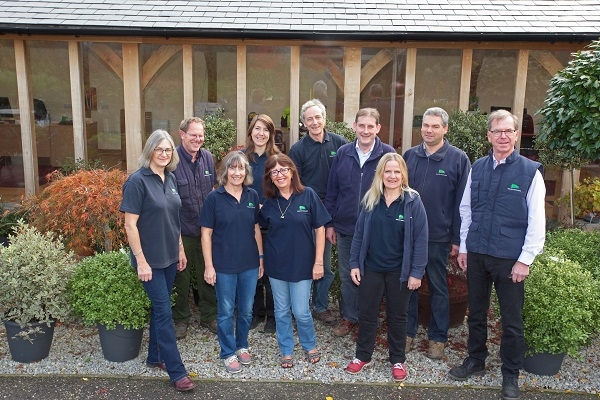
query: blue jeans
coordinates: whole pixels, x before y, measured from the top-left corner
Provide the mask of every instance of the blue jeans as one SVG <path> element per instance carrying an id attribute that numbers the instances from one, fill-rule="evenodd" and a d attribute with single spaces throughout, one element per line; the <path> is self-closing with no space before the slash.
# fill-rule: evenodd
<path id="1" fill-rule="evenodd" d="M 516 260 L 498 258 L 482 254 L 468 252 L 467 261 L 468 302 L 469 306 L 468 327 L 469 327 L 468 346 L 469 357 L 483 365 L 488 354 L 487 344 L 487 318 L 490 302 L 491 288 L 493 283 L 497 295 L 500 308 L 502 327 L 502 334 L 500 347 L 501 369 L 503 375 L 517 376 L 523 364 L 525 347 L 522 311 L 524 300 L 524 282 L 515 283 L 509 277 Z"/>
<path id="2" fill-rule="evenodd" d="M 313 350 L 316 346 L 316 336 L 312 317 L 309 305 L 309 300 L 312 280 L 304 280 L 297 282 L 291 282 L 270 278 L 274 298 L 275 308 L 276 334 L 282 357 L 292 355 L 295 342 L 293 334 L 292 318 L 291 311 L 296 319 L 297 330 L 300 344 L 305 351 Z"/>
<path id="3" fill-rule="evenodd" d="M 221 348 L 220 357 L 225 359 L 235 354 L 235 351 L 242 348 L 248 348 L 248 335 L 252 318 L 252 310 L 258 275 L 258 268 L 256 268 L 234 274 L 221 273 L 216 272 L 216 281 L 215 285 L 217 300 L 218 339 Z M 237 317 L 235 323 L 235 333 L 234 330 L 234 313 L 237 308 Z"/>
<path id="4" fill-rule="evenodd" d="M 392 364 L 405 362 L 406 325 L 408 305 L 411 293 L 407 286 L 407 281 L 403 282 L 400 281 L 401 270 L 394 270 L 386 272 L 375 271 L 365 268 L 359 288 L 361 301 L 359 315 L 359 329 L 356 350 L 356 356 L 359 360 L 367 362 L 371 361 L 377 334 L 379 310 L 384 293 L 386 297 L 386 316 L 388 325 L 387 332 L 389 355 L 389 360 Z"/>
<path id="5" fill-rule="evenodd" d="M 334 279 L 334 274 L 331 267 L 331 242 L 325 239 L 325 246 L 323 259 L 324 269 L 324 274 L 321 279 L 313 281 L 312 300 L 312 308 L 319 313 L 326 311 L 328 308 L 329 290 Z"/>
<path id="6" fill-rule="evenodd" d="M 449 319 L 449 298 L 447 282 L 447 266 L 450 247 L 450 243 L 428 242 L 428 263 L 426 267 L 426 272 L 429 289 L 429 297 L 431 313 L 428 325 L 428 339 L 433 341 L 445 343 L 448 339 Z M 417 332 L 418 326 L 418 291 L 413 291 L 409 304 L 409 308 L 407 330 L 407 336 L 414 338 Z"/>
<path id="7" fill-rule="evenodd" d="M 164 362 L 171 382 L 175 382 L 180 379 L 187 376 L 187 372 L 183 364 L 176 342 L 170 299 L 177 270 L 176 271 L 177 264 L 175 263 L 166 268 L 152 268 L 152 279 L 146 282 L 142 282 L 152 304 L 149 333 L 149 341 L 147 363 L 154 363 Z"/>
<path id="8" fill-rule="evenodd" d="M 358 286 L 351 280 L 349 262 L 351 245 L 353 239 L 353 235 L 346 235 L 337 233 L 336 237 L 337 241 L 338 261 L 338 267 L 341 283 L 341 292 L 342 298 L 340 302 L 340 311 L 343 318 L 350 322 L 354 323 L 358 322 Z"/>

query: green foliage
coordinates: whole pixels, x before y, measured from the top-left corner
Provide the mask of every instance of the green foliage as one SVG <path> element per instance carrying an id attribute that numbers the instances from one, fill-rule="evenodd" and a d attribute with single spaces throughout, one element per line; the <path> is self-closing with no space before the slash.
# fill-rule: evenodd
<path id="1" fill-rule="evenodd" d="M 13 232 L 13 228 L 17 226 L 17 222 L 22 219 L 27 223 L 27 210 L 19 205 L 11 208 L 5 203 L 0 200 L 0 236 L 7 237 Z"/>
<path id="2" fill-rule="evenodd" d="M 584 270 L 578 263 L 570 260 L 561 252 L 550 248 L 536 258 L 530 269 L 530 275 L 525 281 L 525 300 L 523 310 L 524 330 L 525 338 L 530 354 L 543 352 L 553 354 L 566 354 L 578 358 L 581 347 L 589 343 L 591 336 L 600 329 L 600 289 L 598 281 L 594 280 L 589 272 Z"/>
<path id="3" fill-rule="evenodd" d="M 203 118 L 206 126 L 205 129 L 205 137 L 204 148 L 211 152 L 217 163 L 234 147 L 237 137 L 237 133 L 234 122 L 233 120 L 224 116 L 224 111 L 220 109 L 213 113 L 208 115 Z"/>
<path id="4" fill-rule="evenodd" d="M 108 329 L 114 329 L 118 323 L 128 329 L 142 329 L 149 320 L 151 304 L 143 286 L 129 260 L 129 256 L 125 250 L 107 253 L 100 253 L 85 259 L 79 263 L 68 285 L 68 296 L 75 316 L 81 317 L 85 325 L 91 326 L 97 323 L 106 325 Z"/>
<path id="5" fill-rule="evenodd" d="M 446 137 L 451 144 L 463 150 L 467 155 L 472 163 L 476 160 L 486 155 L 491 148 L 491 144 L 487 140 L 487 116 L 478 111 L 469 111 L 465 112 L 460 110 L 453 110 L 449 116 L 449 129 Z"/>
<path id="6" fill-rule="evenodd" d="M 588 50 L 578 51 L 565 68 L 557 73 L 551 80 L 544 106 L 539 112 L 543 117 L 539 127 L 538 139 L 541 153 L 560 151 L 560 156 L 556 162 L 564 167 L 567 163 L 569 168 L 577 168 L 582 161 L 600 159 L 600 41 L 594 41 L 588 46 Z"/>
<path id="7" fill-rule="evenodd" d="M 600 178 L 586 178 L 583 182 L 576 186 L 573 192 L 575 213 L 579 218 L 586 214 L 592 213 L 596 215 L 600 214 Z"/>
<path id="8" fill-rule="evenodd" d="M 567 258 L 580 264 L 582 268 L 590 272 L 594 278 L 600 282 L 600 231 L 595 230 L 588 232 L 578 229 L 561 229 L 547 233 L 545 245 L 545 249 L 550 249 L 552 253 L 561 249 Z"/>
<path id="9" fill-rule="evenodd" d="M 49 232 L 43 234 L 33 227 L 19 220 L 13 234 L 9 236 L 10 243 L 9 247 L 0 249 L 0 317 L 17 322 L 21 325 L 34 321 L 48 323 L 53 319 L 64 321 L 70 316 L 70 309 L 66 293 L 68 280 L 75 269 L 76 262 L 74 254 L 66 250 L 60 238 Z"/>
<path id="10" fill-rule="evenodd" d="M 339 122 L 334 121 L 327 119 L 325 126 L 325 130 L 331 132 L 335 133 L 345 138 L 348 142 L 352 142 L 356 139 L 356 135 L 355 131 L 344 122 L 343 121 Z"/>
<path id="11" fill-rule="evenodd" d="M 60 166 L 60 170 L 63 175 L 70 175 L 75 173 L 81 170 L 85 170 L 87 171 L 100 169 L 105 170 L 109 170 L 102 162 L 102 161 L 97 159 L 93 160 L 86 160 L 78 158 L 71 162 L 72 158 L 66 160 L 64 164 Z"/>

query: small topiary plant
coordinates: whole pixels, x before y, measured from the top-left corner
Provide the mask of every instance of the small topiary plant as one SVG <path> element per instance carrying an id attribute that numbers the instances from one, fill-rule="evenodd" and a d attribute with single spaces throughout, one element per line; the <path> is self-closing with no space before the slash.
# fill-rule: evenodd
<path id="1" fill-rule="evenodd" d="M 569 260 L 562 252 L 548 248 L 541 255 L 537 256 L 530 269 L 530 275 L 525 281 L 525 298 L 523 313 L 525 341 L 528 347 L 528 354 L 544 353 L 557 354 L 567 354 L 573 357 L 580 357 L 580 349 L 588 343 L 594 333 L 598 332 L 600 325 L 600 288 L 598 282 L 576 262 Z"/>
<path id="2" fill-rule="evenodd" d="M 97 324 L 106 325 L 107 329 L 115 329 L 117 324 L 123 325 L 125 329 L 141 329 L 149 322 L 151 304 L 142 284 L 130 262 L 128 254 L 125 250 L 106 253 L 100 253 L 82 260 L 77 266 L 68 284 L 68 297 L 75 316 L 80 317 L 85 325 L 90 326 Z"/>
<path id="3" fill-rule="evenodd" d="M 224 116 L 224 111 L 220 109 L 215 112 L 204 117 L 203 118 L 205 125 L 205 137 L 204 148 L 211 152 L 216 162 L 220 162 L 223 157 L 234 147 L 236 141 L 237 133 L 234 122 L 233 120 Z"/>
<path id="4" fill-rule="evenodd" d="M 66 292 L 68 280 L 75 269 L 76 262 L 74 253 L 67 250 L 59 238 L 50 232 L 43 233 L 20 220 L 9 237 L 10 245 L 6 248 L 0 248 L 0 318 L 14 321 L 23 326 L 30 322 L 41 322 L 49 324 L 54 319 L 62 321 L 68 320 L 70 316 L 70 308 Z"/>
<path id="5" fill-rule="evenodd" d="M 118 211 L 122 198 L 122 187 L 127 177 L 126 173 L 117 169 L 109 170 L 98 169 L 92 170 L 85 170 L 81 169 L 70 175 L 64 176 L 58 171 L 53 172 L 50 177 L 51 182 L 39 196 L 32 196 L 23 203 L 28 210 L 30 223 L 42 231 L 52 231 L 63 236 L 65 243 L 79 255 L 90 255 L 96 252 L 109 251 L 122 247 L 126 244 L 126 236 L 123 221 L 123 215 Z"/>
<path id="6" fill-rule="evenodd" d="M 582 268 L 590 272 L 594 278 L 600 282 L 600 231 L 594 230 L 587 232 L 580 229 L 561 229 L 546 233 L 545 249 L 552 249 L 552 251 L 562 251 L 567 258 L 580 264 Z"/>

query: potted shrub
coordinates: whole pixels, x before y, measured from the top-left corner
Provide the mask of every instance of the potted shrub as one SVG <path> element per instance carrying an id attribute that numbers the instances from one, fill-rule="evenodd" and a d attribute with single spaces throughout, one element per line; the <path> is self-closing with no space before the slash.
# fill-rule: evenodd
<path id="1" fill-rule="evenodd" d="M 547 247 L 543 254 L 537 256 L 530 270 L 530 275 L 525 281 L 525 298 L 523 310 L 524 332 L 527 348 L 524 369 L 529 372 L 542 375 L 555 375 L 559 370 L 565 354 L 578 358 L 580 349 L 590 341 L 591 337 L 600 327 L 600 289 L 598 281 L 592 278 L 590 272 L 585 270 L 576 262 L 570 260 L 560 251 Z"/>
<path id="2" fill-rule="evenodd" d="M 567 258 L 580 264 L 582 268 L 590 272 L 595 279 L 600 281 L 600 252 L 597 250 L 600 249 L 600 230 L 585 231 L 577 228 L 570 229 L 559 229 L 546 233 L 545 249 L 552 249 L 551 251 L 561 250 Z"/>
<path id="3" fill-rule="evenodd" d="M 14 229 L 14 233 L 9 236 L 10 246 L 0 249 L 0 315 L 5 323 L 10 350 L 14 361 L 25 362 L 38 361 L 48 356 L 53 336 L 55 320 L 65 321 L 70 315 L 70 309 L 66 293 L 67 282 L 75 268 L 76 261 L 73 253 L 66 250 L 60 239 L 50 232 L 42 233 L 20 220 Z"/>
<path id="4" fill-rule="evenodd" d="M 58 170 L 49 175 L 50 183 L 39 196 L 32 196 L 23 203 L 28 210 L 30 223 L 42 231 L 52 231 L 63 236 L 67 246 L 72 249 L 80 256 L 90 255 L 96 252 L 103 251 L 107 252 L 122 247 L 126 244 L 126 238 L 123 222 L 123 215 L 118 211 L 122 196 L 122 186 L 127 177 L 126 173 L 117 169 L 109 170 L 101 169 L 89 170 L 81 169 L 70 175 L 64 175 Z"/>
<path id="5" fill-rule="evenodd" d="M 97 325 L 104 357 L 108 360 L 120 362 L 129 360 L 138 356 L 141 344 L 143 329 L 149 321 L 151 304 L 149 299 L 134 269 L 130 263 L 129 254 L 124 250 L 107 253 L 99 253 L 84 259 L 78 264 L 68 284 L 68 296 L 74 315 L 81 318 L 84 324 L 88 326 Z"/>

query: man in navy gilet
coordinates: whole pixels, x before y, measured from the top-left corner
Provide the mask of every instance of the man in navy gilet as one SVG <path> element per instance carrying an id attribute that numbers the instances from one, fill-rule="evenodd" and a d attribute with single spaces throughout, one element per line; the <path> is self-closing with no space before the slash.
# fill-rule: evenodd
<path id="1" fill-rule="evenodd" d="M 493 283 L 499 301 L 503 330 L 500 347 L 501 371 L 503 376 L 502 395 L 503 399 L 518 399 L 520 395 L 518 384 L 518 375 L 523 363 L 525 347 L 523 328 L 522 310 L 524 301 L 524 281 L 529 274 L 529 267 L 543 248 L 545 237 L 545 188 L 539 164 L 520 155 L 515 147 L 519 134 L 517 117 L 505 110 L 499 110 L 489 114 L 487 140 L 493 145 L 490 153 L 473 164 L 459 209 L 462 221 L 460 235 L 461 240 L 458 259 L 459 266 L 467 272 L 469 292 L 468 343 L 468 356 L 460 366 L 453 367 L 448 374 L 455 380 L 466 380 L 472 375 L 485 375 L 485 360 L 488 354 L 487 343 L 487 313 L 489 308 L 491 288 Z"/>

